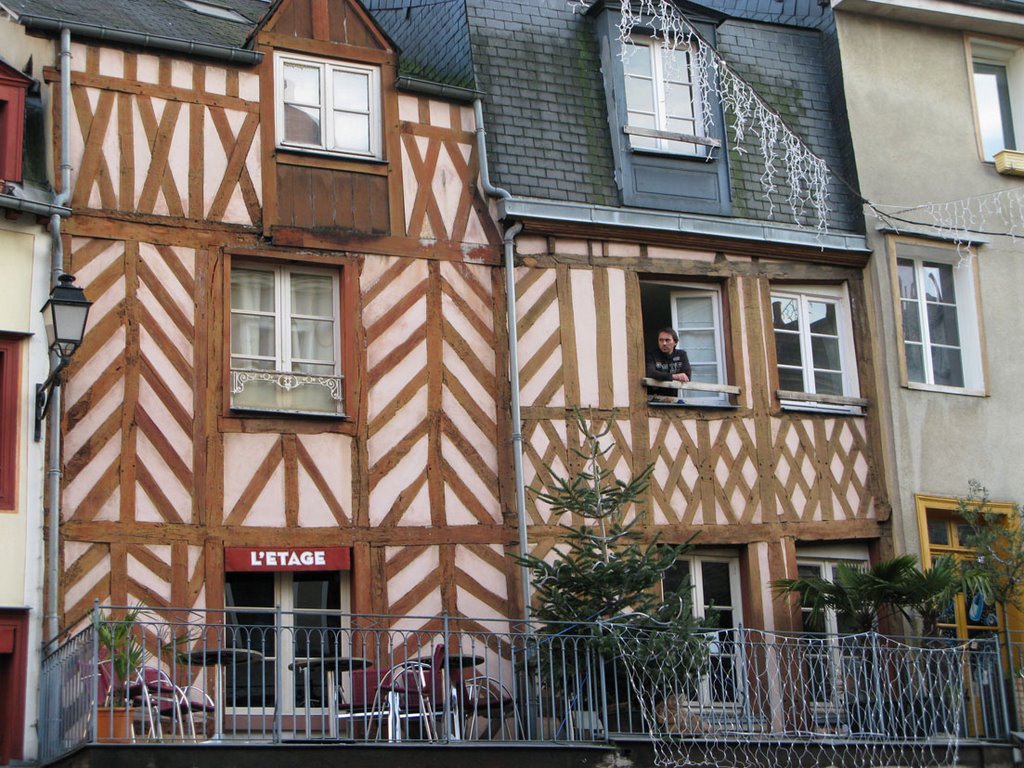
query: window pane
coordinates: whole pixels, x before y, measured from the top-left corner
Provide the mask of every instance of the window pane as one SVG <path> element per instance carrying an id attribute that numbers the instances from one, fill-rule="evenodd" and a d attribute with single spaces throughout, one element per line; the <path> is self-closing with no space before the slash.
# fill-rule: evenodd
<path id="1" fill-rule="evenodd" d="M 995 153 L 1003 149 L 1015 149 L 1011 107 L 1006 68 L 1002 66 L 975 62 L 974 67 L 974 82 L 978 120 L 985 158 L 991 160 Z"/>
<path id="2" fill-rule="evenodd" d="M 708 328 L 714 326 L 714 314 L 712 300 L 712 296 L 676 296 L 676 307 L 677 321 L 680 329 L 695 328 Z"/>
<path id="3" fill-rule="evenodd" d="M 954 346 L 960 346 L 956 306 L 928 304 L 927 309 L 930 340 L 933 344 L 940 344 Z"/>
<path id="4" fill-rule="evenodd" d="M 912 382 L 921 383 L 926 383 L 925 369 L 923 351 L 923 345 L 916 343 L 907 343 L 904 348 L 907 370 L 908 380 Z"/>
<path id="5" fill-rule="evenodd" d="M 651 53 L 651 47 L 646 45 L 636 44 L 629 44 L 626 50 L 626 54 L 623 60 L 624 70 L 627 75 L 638 75 L 650 78 L 653 77 Z"/>
<path id="6" fill-rule="evenodd" d="M 962 387 L 964 383 L 961 354 L 959 349 L 946 347 L 932 347 L 931 352 L 934 383 L 938 385 Z"/>
<path id="7" fill-rule="evenodd" d="M 903 320 L 903 328 L 904 340 L 912 342 L 921 342 L 921 328 L 918 302 L 912 301 L 902 301 L 901 305 Z"/>
<path id="8" fill-rule="evenodd" d="M 715 335 L 712 330 L 706 331 L 679 331 L 679 347 L 686 352 L 691 364 L 708 363 L 713 364 L 717 362 Z"/>
<path id="9" fill-rule="evenodd" d="M 247 356 L 274 357 L 276 353 L 275 317 L 271 316 L 258 316 L 233 313 L 231 319 L 231 350 L 233 355 Z"/>
<path id="10" fill-rule="evenodd" d="M 316 376 L 335 376 L 337 372 L 334 363 L 296 362 L 293 361 L 292 368 L 293 372 Z"/>
<path id="11" fill-rule="evenodd" d="M 689 584 L 689 562 L 685 560 L 677 560 L 664 574 L 662 579 L 663 585 L 663 590 L 666 594 L 675 592 L 684 584 Z"/>
<path id="12" fill-rule="evenodd" d="M 363 152 L 370 152 L 370 120 L 369 115 L 334 112 L 334 134 L 335 148 Z"/>
<path id="13" fill-rule="evenodd" d="M 811 343 L 814 368 L 835 371 L 841 371 L 840 346 L 837 338 L 829 337 L 812 336 Z"/>
<path id="14" fill-rule="evenodd" d="M 777 330 L 784 330 L 797 331 L 799 328 L 799 302 L 792 298 L 772 297 L 772 307 L 773 327 Z"/>
<path id="15" fill-rule="evenodd" d="M 777 362 L 781 365 L 801 366 L 803 362 L 801 354 L 799 335 L 794 333 L 776 332 L 775 336 L 776 346 Z"/>
<path id="16" fill-rule="evenodd" d="M 836 395 L 840 396 L 844 394 L 843 389 L 843 382 L 841 373 L 831 373 L 816 371 L 814 375 L 815 385 L 815 392 L 819 394 Z"/>
<path id="17" fill-rule="evenodd" d="M 718 380 L 718 367 L 716 363 L 706 364 L 701 364 L 691 363 L 691 381 L 696 382 L 712 384 L 723 383 Z M 714 393 L 688 392 L 686 397 L 705 396 L 715 396 Z"/>
<path id="18" fill-rule="evenodd" d="M 838 328 L 835 304 L 811 300 L 807 302 L 808 312 L 808 319 L 811 333 L 819 334 L 838 335 Z"/>
<path id="19" fill-rule="evenodd" d="M 368 112 L 370 107 L 370 96 L 369 91 L 370 81 L 369 74 L 343 71 L 333 71 L 333 106 L 337 110 Z"/>
<path id="20" fill-rule="evenodd" d="M 898 267 L 898 279 L 901 299 L 917 299 L 917 289 L 915 275 L 914 262 L 906 259 L 900 259 L 897 261 Z"/>
<path id="21" fill-rule="evenodd" d="M 802 369 L 783 368 L 779 367 L 779 377 L 780 389 L 794 391 L 804 391 L 805 387 Z"/>
<path id="22" fill-rule="evenodd" d="M 244 310 L 266 312 L 274 312 L 275 308 L 274 285 L 274 273 L 267 271 L 258 271 L 238 268 L 231 271 L 231 306 L 233 310 Z"/>
<path id="23" fill-rule="evenodd" d="M 291 329 L 292 359 L 333 362 L 334 358 L 334 321 L 320 321 L 300 319 L 293 319 Z"/>
<path id="24" fill-rule="evenodd" d="M 671 82 L 689 83 L 690 79 L 689 49 L 685 47 L 677 48 L 660 48 L 665 79 Z"/>
<path id="25" fill-rule="evenodd" d="M 324 275 L 292 274 L 290 278 L 292 315 L 312 316 L 334 318 L 333 293 L 333 281 L 330 276 Z"/>
<path id="26" fill-rule="evenodd" d="M 321 116 L 319 108 L 303 107 L 298 107 L 290 105 L 284 105 L 284 141 L 316 145 L 321 145 Z"/>
<path id="27" fill-rule="evenodd" d="M 693 100 L 691 87 L 687 85 L 670 85 L 666 87 L 665 99 L 666 97 L 666 113 L 668 117 L 676 117 L 693 118 Z"/>
<path id="28" fill-rule="evenodd" d="M 626 101 L 628 108 L 632 111 L 636 111 L 653 114 L 655 108 L 652 81 L 633 77 L 628 77 L 625 84 L 626 90 Z"/>
<path id="29" fill-rule="evenodd" d="M 821 564 L 804 564 L 798 564 L 798 577 L 804 579 L 814 577 L 819 578 L 823 577 Z"/>
<path id="30" fill-rule="evenodd" d="M 699 135 L 697 128 L 696 121 L 692 119 L 669 118 L 665 127 L 665 129 L 672 132 L 690 135 Z M 677 142 L 673 141 L 671 146 L 682 146 L 688 148 L 684 151 L 694 152 L 697 145 L 691 142 Z"/>
<path id="31" fill-rule="evenodd" d="M 949 534 L 949 528 L 946 520 L 929 519 L 927 522 L 927 532 L 929 543 L 936 545 L 947 545 L 950 543 Z"/>
<path id="32" fill-rule="evenodd" d="M 732 605 L 731 588 L 728 563 L 702 561 L 702 582 L 705 606 L 727 607 Z"/>
<path id="33" fill-rule="evenodd" d="M 925 263 L 922 266 L 925 297 L 927 301 L 934 302 L 955 303 L 955 297 L 952 266 L 947 264 Z"/>
<path id="34" fill-rule="evenodd" d="M 300 104 L 310 106 L 320 106 L 320 67 L 286 63 L 283 67 L 284 91 L 284 101 L 295 104 Z"/>

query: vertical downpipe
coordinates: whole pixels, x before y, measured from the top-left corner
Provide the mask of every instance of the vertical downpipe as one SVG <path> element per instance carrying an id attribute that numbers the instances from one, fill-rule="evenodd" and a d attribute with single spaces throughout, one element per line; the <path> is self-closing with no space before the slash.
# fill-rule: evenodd
<path id="1" fill-rule="evenodd" d="M 515 238 L 523 228 L 522 223 L 516 223 L 504 231 L 503 240 L 504 265 L 506 276 L 506 290 L 509 355 L 510 403 L 512 430 L 512 445 L 519 545 L 520 555 L 525 556 L 528 552 L 528 544 L 522 450 L 522 426 L 520 398 L 514 257 Z M 507 200 L 512 197 L 506 189 L 496 187 L 490 182 L 483 117 L 482 101 L 478 98 L 473 101 L 481 180 L 484 191 L 489 195 Z M 528 568 L 525 564 L 521 566 L 521 585 L 523 604 L 523 618 L 528 634 L 530 631 L 531 614 L 530 607 L 530 577 Z"/>
<path id="2" fill-rule="evenodd" d="M 47 475 L 49 501 L 47 551 L 47 591 L 46 640 L 51 650 L 55 647 L 59 631 L 58 601 L 59 597 L 58 583 L 60 574 L 59 559 L 60 489 L 62 473 L 60 462 L 61 448 L 61 387 L 59 379 L 54 384 L 49 404 L 48 464 Z M 60 118 L 61 146 L 60 171 L 61 189 L 52 202 L 57 206 L 64 206 L 70 198 L 70 146 L 68 113 L 70 98 L 70 30 L 65 27 L 61 31 L 60 57 L 61 101 Z M 52 275 L 51 286 L 56 286 L 60 275 L 65 271 L 60 216 L 56 213 L 51 216 L 50 225 L 52 244 L 51 269 Z M 56 354 L 51 352 L 50 363 L 51 371 L 59 363 Z"/>

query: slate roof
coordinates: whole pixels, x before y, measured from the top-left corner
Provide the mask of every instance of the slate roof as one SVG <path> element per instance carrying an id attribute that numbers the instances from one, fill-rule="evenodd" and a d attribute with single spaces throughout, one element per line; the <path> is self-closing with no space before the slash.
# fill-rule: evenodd
<path id="1" fill-rule="evenodd" d="M 0 5 L 21 16 L 22 14 L 103 28 L 157 36 L 211 45 L 241 48 L 257 22 L 270 9 L 270 3 L 265 0 L 201 0 L 206 4 L 220 7 L 236 12 L 249 22 L 241 23 L 216 18 L 197 12 L 179 0 L 0 0 Z"/>
<path id="2" fill-rule="evenodd" d="M 464 0 L 363 0 L 364 5 L 400 50 L 400 75 L 471 89 L 476 87 L 469 37 L 469 30 Z"/>
<path id="3" fill-rule="evenodd" d="M 497 5 L 491 0 L 466 0 L 477 80 L 484 96 L 491 179 L 517 196 L 586 204 L 621 205 L 614 171 L 606 100 L 593 19 L 573 12 L 565 0 L 505 0 Z M 718 25 L 719 50 L 798 134 L 841 175 L 847 175 L 842 135 L 839 131 L 824 37 L 817 27 L 831 23 L 831 12 L 818 6 L 816 0 L 707 0 L 700 4 L 733 17 Z M 730 152 L 730 174 L 735 216 L 767 221 L 774 203 L 772 221 L 793 223 L 778 196 L 768 201 L 759 181 L 763 167 L 758 149 L 748 142 L 745 153 Z M 859 230 L 859 208 L 845 186 L 837 178 L 829 191 L 833 210 L 830 228 L 850 231 Z M 790 21 L 800 21 L 799 28 L 783 26 Z"/>

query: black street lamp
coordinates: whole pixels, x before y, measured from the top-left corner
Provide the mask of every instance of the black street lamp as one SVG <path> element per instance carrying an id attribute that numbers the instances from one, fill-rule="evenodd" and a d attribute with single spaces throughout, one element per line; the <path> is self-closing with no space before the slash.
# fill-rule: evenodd
<path id="1" fill-rule="evenodd" d="M 40 441 L 41 428 L 54 386 L 59 386 L 61 373 L 83 340 L 89 310 L 92 302 L 85 298 L 84 290 L 74 284 L 74 275 L 64 273 L 59 276 L 59 284 L 54 286 L 46 303 L 42 309 L 49 347 L 56 357 L 57 361 L 45 382 L 36 386 L 36 396 L 35 440 Z"/>

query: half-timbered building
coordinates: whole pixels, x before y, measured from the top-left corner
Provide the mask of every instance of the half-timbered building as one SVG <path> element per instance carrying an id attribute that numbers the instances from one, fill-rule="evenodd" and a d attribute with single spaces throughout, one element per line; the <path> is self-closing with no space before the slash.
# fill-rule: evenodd
<path id="1" fill-rule="evenodd" d="M 440 626 L 440 617 L 515 618 L 523 614 L 518 541 L 542 557 L 558 543 L 561 522 L 524 490 L 576 470 L 574 410 L 612 430 L 611 463 L 621 478 L 655 465 L 642 525 L 668 542 L 695 541 L 696 549 L 678 569 L 694 582 L 696 611 L 719 611 L 720 625 L 792 629 L 800 616 L 772 596 L 772 580 L 884 553 L 888 504 L 882 484 L 864 269 L 868 256 L 852 198 L 833 181 L 827 232 L 783 210 L 785 191 L 764 192 L 756 139 L 736 144 L 718 104 L 698 97 L 686 51 L 664 51 L 635 32 L 636 51 L 622 58 L 614 2 L 577 12 L 562 0 L 399 4 L 378 0 L 239 0 L 72 4 L 48 0 L 3 0 L 16 25 L 42 39 L 70 30 L 70 100 L 53 99 L 53 124 L 70 130 L 70 200 L 64 231 L 66 266 L 93 302 L 87 334 L 64 388 L 59 609 L 62 628 L 80 626 L 95 603 L 144 604 L 159 610 L 278 606 L 386 615 L 409 626 Z M 837 91 L 818 8 L 756 15 L 739 1 L 683 8 L 703 35 L 813 150 L 843 168 L 842 131 L 833 121 Z M 666 401 L 648 393 L 645 354 L 665 326 L 677 331 L 696 384 Z M 60 75 L 51 67 L 43 72 L 51 95 Z M 509 289 L 503 258 L 515 260 Z"/>

